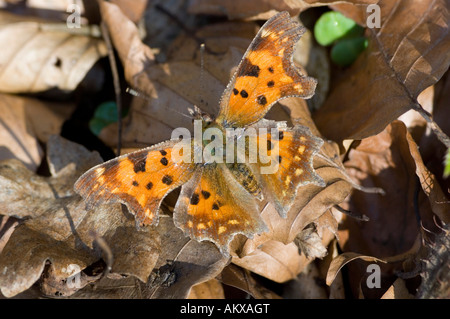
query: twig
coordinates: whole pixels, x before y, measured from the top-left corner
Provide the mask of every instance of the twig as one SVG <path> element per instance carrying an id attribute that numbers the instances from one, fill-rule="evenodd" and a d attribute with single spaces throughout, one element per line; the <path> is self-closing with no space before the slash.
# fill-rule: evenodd
<path id="1" fill-rule="evenodd" d="M 118 71 L 115 56 L 108 29 L 104 21 L 102 21 L 100 26 L 101 26 L 102 35 L 108 50 L 108 55 L 110 63 L 113 79 L 114 89 L 116 101 L 118 117 L 118 131 L 117 152 L 117 156 L 119 156 L 121 151 L 122 137 L 122 107 L 121 90 Z"/>
<path id="2" fill-rule="evenodd" d="M 340 212 L 349 216 L 355 219 L 362 221 L 368 221 L 370 220 L 369 217 L 364 214 L 360 215 L 358 215 L 351 211 L 347 210 L 346 210 L 338 205 L 334 205 L 333 208 L 334 208 Z"/>
<path id="3" fill-rule="evenodd" d="M 431 114 L 422 107 L 419 103 L 415 103 L 412 108 L 413 109 L 419 113 L 427 122 L 429 126 L 434 133 L 437 137 L 446 147 L 448 150 L 450 147 L 450 139 L 441 129 L 433 119 Z"/>

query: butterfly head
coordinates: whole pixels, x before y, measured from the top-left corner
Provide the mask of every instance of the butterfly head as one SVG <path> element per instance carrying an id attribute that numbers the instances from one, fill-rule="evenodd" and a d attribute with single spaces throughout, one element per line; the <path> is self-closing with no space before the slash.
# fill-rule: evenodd
<path id="1" fill-rule="evenodd" d="M 207 126 L 211 124 L 214 120 L 210 115 L 205 112 L 204 112 L 197 106 L 195 104 L 193 109 L 189 108 L 188 111 L 190 113 L 193 122 L 196 120 L 201 120 L 204 122 L 204 126 Z"/>

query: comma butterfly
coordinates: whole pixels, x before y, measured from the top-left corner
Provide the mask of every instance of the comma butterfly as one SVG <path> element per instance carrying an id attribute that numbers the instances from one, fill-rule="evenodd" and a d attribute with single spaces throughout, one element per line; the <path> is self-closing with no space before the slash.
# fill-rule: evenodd
<path id="1" fill-rule="evenodd" d="M 256 35 L 224 92 L 220 102 L 220 111 L 215 119 L 196 111 L 195 116 L 201 120 L 202 133 L 211 128 L 223 133 L 230 129 L 241 129 L 241 133 L 257 128 L 266 128 L 255 134 L 248 134 L 245 143 L 244 155 L 230 150 L 227 157 L 233 152 L 231 162 L 209 161 L 196 162 L 176 155 L 180 140 L 175 138 L 165 142 L 118 157 L 92 168 L 81 176 L 75 184 L 75 189 L 90 206 L 107 202 L 119 202 L 125 204 L 136 217 L 137 222 L 143 225 L 156 225 L 158 221 L 158 212 L 162 201 L 166 195 L 177 187 L 183 186 L 174 210 L 174 223 L 190 237 L 199 241 L 206 240 L 214 242 L 224 255 L 229 255 L 229 243 L 236 233 L 251 237 L 268 229 L 259 215 L 257 201 L 265 197 L 275 206 L 280 216 L 285 217 L 295 198 L 298 187 L 310 183 L 325 186 L 324 180 L 314 171 L 312 164 L 313 158 L 323 144 L 321 139 L 312 135 L 308 128 L 297 125 L 291 128 L 277 122 L 262 119 L 274 104 L 281 99 L 289 97 L 310 98 L 314 93 L 317 81 L 300 73 L 292 61 L 294 45 L 304 32 L 304 28 L 290 19 L 288 12 L 281 12 L 267 21 Z M 251 148 L 252 144 L 265 145 L 268 158 L 276 163 L 277 169 L 270 173 L 261 173 L 266 162 L 260 159 L 249 163 L 248 158 L 257 151 Z M 194 153 L 206 143 L 205 138 L 198 144 L 192 139 L 187 143 Z"/>

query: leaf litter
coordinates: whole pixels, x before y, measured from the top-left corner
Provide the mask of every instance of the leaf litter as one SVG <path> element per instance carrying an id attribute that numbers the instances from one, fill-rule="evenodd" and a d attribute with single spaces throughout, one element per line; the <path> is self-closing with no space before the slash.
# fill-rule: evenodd
<path id="1" fill-rule="evenodd" d="M 268 118 L 308 126 L 315 135 L 328 137 L 313 165 L 328 185 L 324 188 L 311 185 L 302 188 L 286 219 L 281 219 L 270 204 L 261 203 L 260 212 L 270 231 L 250 239 L 237 235 L 231 244 L 231 259 L 224 258 L 212 243 L 192 241 L 173 225 L 171 217 L 177 193 L 169 195 L 162 206 L 162 216 L 157 227 L 136 228 L 134 219 L 122 205 L 103 205 L 88 211 L 83 201 L 73 190 L 73 183 L 87 169 L 103 161 L 99 154 L 59 136 L 65 120 L 78 114 L 63 100 L 55 98 L 62 106 L 44 111 L 50 102 L 35 97 L 42 106 L 32 114 L 54 114 L 51 131 L 29 116 L 18 127 L 13 120 L 6 126 L 2 115 L 2 127 L 14 128 L 17 144 L 2 141 L 0 171 L 0 206 L 2 213 L 0 228 L 0 291 L 6 297 L 20 296 L 38 287 L 38 293 L 48 297 L 85 298 L 227 298 L 230 291 L 223 287 L 234 286 L 236 296 L 250 295 L 255 298 L 344 298 L 350 295 L 367 298 L 404 298 L 432 296 L 440 298 L 448 296 L 448 285 L 434 286 L 429 278 L 446 278 L 445 260 L 448 256 L 448 244 L 442 238 L 449 219 L 448 182 L 444 179 L 435 154 L 429 150 L 431 144 L 443 149 L 448 126 L 441 120 L 448 116 L 447 71 L 449 62 L 444 53 L 448 44 L 448 10 L 437 1 L 425 7 L 402 1 L 394 7 L 380 1 L 391 17 L 382 16 L 384 29 L 367 29 L 370 46 L 355 63 L 341 72 L 306 67 L 310 74 L 330 82 L 330 94 L 325 84 L 313 106 L 300 99 L 288 99 L 280 102 L 268 113 Z M 277 11 L 286 10 L 303 17 L 325 3 L 364 26 L 364 8 L 375 1 L 302 1 L 293 7 L 287 2 L 259 5 L 257 0 L 238 12 L 231 1 L 222 3 L 222 11 L 217 11 L 217 0 L 192 1 L 188 12 L 226 15 L 235 21 L 196 24 L 198 20 L 186 19 L 187 27 L 172 24 L 171 30 L 178 30 L 178 37 L 153 36 L 165 52 L 142 40 L 142 31 L 134 23 L 145 16 L 143 1 L 131 6 L 124 1 L 100 2 L 101 15 L 123 70 L 123 78 L 138 96 L 123 95 L 129 110 L 121 128 L 116 123 L 105 127 L 99 134 L 100 141 L 112 148 L 117 147 L 117 134 L 121 133 L 123 153 L 168 139 L 174 127 L 190 127 L 187 109 L 195 104 L 212 115 L 217 112 L 216 105 L 225 86 L 260 24 L 241 20 L 265 20 Z M 85 40 L 97 47 L 97 55 L 84 54 L 86 49 L 72 53 L 76 59 L 89 59 L 71 70 L 79 75 L 64 79 L 67 73 L 43 72 L 52 60 L 52 55 L 34 62 L 35 76 L 46 83 L 21 81 L 22 73 L 13 73 L 20 81 L 9 81 L 5 69 L 1 74 L 8 92 L 41 92 L 56 88 L 67 93 L 74 90 L 96 61 L 107 54 L 100 38 L 89 34 Z M 382 266 L 382 288 L 375 293 L 364 287 L 366 268 L 371 262 Z M 424 117 L 407 126 L 395 118 L 412 107 Z M 326 51 L 310 46 L 296 62 L 326 58 Z M 400 13 L 411 8 L 425 16 L 419 24 L 406 23 Z M 0 106 L 12 113 L 24 99 L 5 95 Z M 3 24 L 5 38 L 26 25 L 15 21 Z M 150 6 L 151 15 L 164 17 L 154 21 L 155 26 L 168 19 L 163 10 Z M 31 41 L 26 52 L 20 44 L 15 51 L 27 58 L 35 51 Z M 436 94 L 419 98 L 419 94 L 431 86 Z M 415 42 L 414 49 L 406 58 L 396 59 Z M 206 50 L 201 54 L 198 43 L 206 43 Z M 349 280 L 350 290 L 346 291 L 343 280 Z M 441 11 L 447 12 L 438 19 L 432 18 Z M 389 37 L 395 28 L 399 38 Z M 34 37 L 50 36 L 38 31 Z M 187 13 L 176 11 L 173 18 Z M 349 216 L 368 216 L 368 220 Z M 93 8 L 85 8 L 87 17 Z M 69 36 L 63 32 L 54 38 Z M 12 61 L 6 54 L 1 59 Z M 427 106 L 423 113 L 418 106 Z"/>

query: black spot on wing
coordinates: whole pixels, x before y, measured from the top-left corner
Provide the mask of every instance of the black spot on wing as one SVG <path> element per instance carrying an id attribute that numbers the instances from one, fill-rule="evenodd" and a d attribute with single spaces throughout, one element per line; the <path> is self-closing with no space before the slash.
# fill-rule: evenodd
<path id="1" fill-rule="evenodd" d="M 162 157 L 164 158 L 161 158 L 160 162 L 162 165 L 167 166 L 168 165 L 168 161 L 166 157 Z"/>
<path id="2" fill-rule="evenodd" d="M 140 152 L 137 153 L 128 155 L 128 159 L 133 165 L 134 173 L 145 172 L 146 169 L 145 169 L 147 157 L 147 153 L 144 154 Z"/>
<path id="3" fill-rule="evenodd" d="M 204 198 L 207 199 L 209 198 L 211 194 L 207 191 L 202 190 L 201 192 Z"/>
<path id="4" fill-rule="evenodd" d="M 259 104 L 263 106 L 267 104 L 267 100 L 265 96 L 263 95 L 261 95 L 257 97 L 257 100 L 258 104 Z"/>
<path id="5" fill-rule="evenodd" d="M 252 64 L 248 58 L 245 58 L 242 62 L 240 66 L 238 76 L 246 76 L 259 77 L 260 69 L 258 65 L 256 65 Z"/>
<path id="6" fill-rule="evenodd" d="M 162 182 L 167 185 L 171 185 L 173 181 L 173 178 L 171 176 L 167 175 L 166 175 L 162 178 Z"/>
<path id="7" fill-rule="evenodd" d="M 199 200 L 199 195 L 196 193 L 194 193 L 191 198 L 190 200 L 190 204 L 192 205 L 196 205 L 198 204 L 200 199 Z"/>

